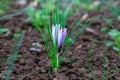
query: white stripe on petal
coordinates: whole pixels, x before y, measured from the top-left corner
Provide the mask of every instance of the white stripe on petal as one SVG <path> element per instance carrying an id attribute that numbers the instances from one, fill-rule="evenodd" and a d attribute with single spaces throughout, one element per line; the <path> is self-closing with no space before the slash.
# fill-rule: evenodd
<path id="1" fill-rule="evenodd" d="M 55 27 L 56 26 L 52 25 L 52 37 L 55 44 Z"/>

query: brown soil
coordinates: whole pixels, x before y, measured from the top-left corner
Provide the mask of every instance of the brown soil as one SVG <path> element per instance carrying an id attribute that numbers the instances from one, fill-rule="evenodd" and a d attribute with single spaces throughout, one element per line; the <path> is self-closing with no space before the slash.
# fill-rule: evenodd
<path id="1" fill-rule="evenodd" d="M 59 73 L 57 77 L 57 80 L 94 80 L 94 75 L 97 80 L 103 80 L 103 76 L 105 69 L 106 71 L 106 80 L 120 80 L 120 70 L 116 70 L 117 65 L 119 68 L 120 66 L 120 58 L 114 50 L 111 49 L 113 48 L 106 48 L 102 42 L 97 42 L 93 40 L 98 40 L 102 41 L 106 40 L 106 36 L 99 30 L 103 27 L 109 26 L 102 20 L 99 20 L 93 23 L 92 23 L 90 27 L 88 27 L 95 31 L 93 32 L 88 31 L 90 30 L 85 31 L 76 41 L 71 47 L 69 51 L 67 53 L 66 58 L 68 58 L 72 60 L 74 60 L 74 62 L 65 62 L 65 60 L 62 64 L 62 67 L 60 68 Z M 16 44 L 15 40 L 13 38 L 13 34 L 16 32 L 20 32 L 24 30 L 26 31 L 24 41 L 18 54 L 18 55 L 25 56 L 27 56 L 24 58 L 16 59 L 14 67 L 10 80 L 53 80 L 54 78 L 53 74 L 50 72 L 51 68 L 50 64 L 46 51 L 45 51 L 42 39 L 41 40 L 40 35 L 37 30 L 34 29 L 32 25 L 24 23 L 24 22 L 20 20 L 16 20 L 16 18 L 13 18 L 13 19 L 0 22 L 0 27 L 10 28 L 10 33 L 8 37 L 6 37 L 0 36 L 0 59 L 6 58 L 7 57 L 11 55 L 12 54 L 9 54 Z M 5 62 L 0 62 L 0 76 L 0 80 L 4 80 L 3 77 L 4 76 L 1 76 L 2 73 L 6 73 L 7 65 L 9 63 Z M 30 50 L 31 47 L 33 47 L 31 43 L 38 42 L 43 46 L 39 47 L 41 50 L 41 52 L 31 51 Z M 89 13 L 89 18 L 94 17 L 105 14 L 104 12 L 94 12 L 96 11 Z M 107 49 L 106 54 L 106 59 L 105 58 L 105 48 Z M 111 17 L 112 16 L 107 14 L 107 17 Z M 120 26 L 119 25 L 116 21 L 116 26 Z M 93 52 L 91 54 L 90 51 L 92 48 Z M 93 69 L 93 74 L 91 73 L 91 69 Z M 90 56 L 92 56 L 92 57 L 90 61 Z M 105 60 L 106 62 L 106 64 L 105 65 Z"/>

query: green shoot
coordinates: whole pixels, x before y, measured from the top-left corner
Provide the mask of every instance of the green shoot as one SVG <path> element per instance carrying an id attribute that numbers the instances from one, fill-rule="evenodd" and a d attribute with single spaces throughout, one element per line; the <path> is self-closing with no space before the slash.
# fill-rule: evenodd
<path id="1" fill-rule="evenodd" d="M 20 39 L 18 38 L 22 35 L 19 33 L 14 33 L 13 36 L 14 39 Z"/>
<path id="2" fill-rule="evenodd" d="M 88 0 L 75 0 L 74 3 L 75 9 L 77 10 L 81 8 L 83 8 L 87 11 L 84 12 L 87 12 L 93 10 L 100 10 L 104 8 L 100 5 L 100 1 L 96 1 Z"/>
<path id="3" fill-rule="evenodd" d="M 13 53 L 14 53 L 12 57 L 8 58 L 9 63 L 10 62 L 6 76 L 6 79 L 4 80 L 9 80 L 10 78 L 10 76 L 12 72 L 14 65 L 14 63 L 17 57 L 17 55 L 22 44 L 24 37 L 24 33 L 20 36 L 20 40 L 16 48 Z"/>
<path id="4" fill-rule="evenodd" d="M 120 67 L 118 66 L 116 66 L 115 69 L 116 71 L 120 71 Z"/>
<path id="5" fill-rule="evenodd" d="M 8 30 L 10 29 L 5 28 L 0 28 L 0 34 L 2 34 L 10 31 Z"/>
<path id="6" fill-rule="evenodd" d="M 4 37 L 8 37 L 8 36 L 10 32 L 10 30 L 6 28 L 0 28 L 0 35 Z"/>
<path id="7" fill-rule="evenodd" d="M 119 31 L 115 29 L 112 30 L 108 33 L 110 37 L 115 41 L 113 42 L 108 42 L 107 44 L 108 46 L 112 46 L 115 51 L 117 51 L 119 56 L 120 56 L 120 37 L 119 37 L 120 35 L 120 31 Z"/>
<path id="8" fill-rule="evenodd" d="M 0 3 L 0 15 L 4 14 L 6 10 L 10 9 L 9 8 L 9 0 L 1 0 Z"/>
<path id="9" fill-rule="evenodd" d="M 97 45 L 93 45 L 90 50 L 89 53 L 88 58 L 89 64 L 89 68 L 93 78 L 93 80 L 96 80 L 96 77 L 95 76 L 93 67 L 92 62 L 92 58 L 94 49 L 96 46 Z"/>
<path id="10" fill-rule="evenodd" d="M 34 2 L 38 1 L 36 2 L 40 3 L 40 8 L 38 9 L 36 9 L 33 7 L 34 8 L 28 7 L 26 12 L 28 15 L 28 17 L 26 21 L 29 22 L 31 22 L 32 23 L 34 27 L 39 26 L 44 26 L 44 24 L 45 22 L 50 25 L 51 19 L 50 21 L 50 16 L 52 12 L 52 10 L 53 12 L 55 8 L 55 4 L 56 0 L 51 0 L 47 1 L 41 0 L 37 1 L 39 0 L 34 0 Z"/>
<path id="11" fill-rule="evenodd" d="M 11 56 L 7 58 L 0 59 L 0 62 L 6 62 L 12 60 L 13 56 Z M 23 56 L 17 55 L 16 59 L 22 59 L 20 58 L 24 59 L 28 56 Z"/>
<path id="12" fill-rule="evenodd" d="M 12 12 L 10 14 L 6 15 L 0 17 L 0 21 L 7 20 L 8 20 L 14 17 L 15 16 L 25 13 L 27 9 L 26 8 L 24 9 Z"/>
<path id="13" fill-rule="evenodd" d="M 107 48 L 105 46 L 104 51 L 104 62 L 103 75 L 103 80 L 107 80 L 107 65 L 106 67 L 107 63 Z"/>

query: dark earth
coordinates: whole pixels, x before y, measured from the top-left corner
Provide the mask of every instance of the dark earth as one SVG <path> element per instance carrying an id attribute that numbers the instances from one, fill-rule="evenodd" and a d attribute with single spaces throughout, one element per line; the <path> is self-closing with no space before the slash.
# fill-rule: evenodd
<path id="1" fill-rule="evenodd" d="M 104 34 L 101 30 L 101 28 L 109 26 L 104 20 L 100 19 L 92 23 L 86 31 L 82 34 L 79 37 L 76 41 L 71 47 L 69 51 L 67 53 L 66 57 L 74 61 L 65 61 L 63 62 L 56 79 L 59 80 L 120 80 L 120 69 L 119 71 L 120 65 L 120 56 L 118 56 L 116 52 L 110 47 L 106 47 L 103 42 L 106 41 L 104 40 L 111 41 L 111 39 Z M 3 37 L 5 36 L 0 35 L 0 59 L 7 58 L 7 57 L 13 55 L 9 53 L 15 48 L 15 46 L 19 42 L 13 39 L 13 34 L 17 32 L 19 33 L 23 31 L 26 31 L 25 35 L 24 40 L 18 54 L 18 56 L 24 56 L 24 58 L 20 58 L 16 59 L 10 80 L 52 80 L 54 79 L 54 75 L 51 71 L 51 66 L 48 58 L 47 53 L 44 47 L 43 42 L 38 31 L 30 24 L 25 22 L 19 18 L 25 19 L 27 15 L 23 14 L 14 17 L 11 19 L 0 21 L 0 27 L 2 28 L 6 28 L 10 29 L 10 32 L 8 37 Z M 89 19 L 93 18 L 98 17 L 102 15 L 108 18 L 113 18 L 115 17 L 111 14 L 110 14 L 109 10 L 105 10 L 101 11 L 91 11 L 88 15 L 88 19 L 82 22 L 84 23 Z M 4 80 L 4 76 L 7 72 L 7 70 L 8 62 L 0 62 L 0 80 Z M 35 51 L 31 51 L 30 48 L 34 47 L 32 44 L 36 42 L 39 42 L 41 46 L 37 48 L 41 50 L 40 52 Z M 80 21 L 81 17 L 81 16 L 73 16 L 69 19 L 68 23 L 68 27 L 70 22 L 73 22 L 74 18 L 77 17 Z M 115 21 L 114 20 L 112 24 L 119 29 L 120 27 L 119 22 Z M 16 5 L 15 7 L 14 5 L 15 9 L 17 9 Z M 106 79 L 103 79 L 105 75 Z M 115 69 L 118 68 L 117 70 Z"/>

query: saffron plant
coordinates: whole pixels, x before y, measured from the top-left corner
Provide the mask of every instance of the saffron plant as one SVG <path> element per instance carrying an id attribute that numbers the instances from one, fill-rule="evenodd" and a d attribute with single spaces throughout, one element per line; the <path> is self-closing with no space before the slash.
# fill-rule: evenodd
<path id="1" fill-rule="evenodd" d="M 60 24 L 56 24 L 55 27 L 53 24 L 52 29 L 52 36 L 55 47 L 56 45 L 58 49 L 57 48 L 58 51 L 56 57 L 57 57 L 57 61 L 56 68 L 59 68 L 59 57 L 61 53 L 60 52 L 64 41 L 67 33 L 67 28 L 62 29 L 60 26 Z"/>
<path id="2" fill-rule="evenodd" d="M 70 46 L 74 43 L 68 43 L 68 39 L 71 38 L 72 38 L 73 42 L 75 42 L 75 41 L 80 34 L 84 31 L 86 30 L 86 29 L 90 24 L 90 22 L 85 23 L 87 24 L 81 25 L 83 27 L 78 27 L 78 29 L 74 32 L 70 32 L 74 34 L 68 34 L 69 30 L 68 32 L 68 29 L 62 26 L 60 25 L 62 24 L 54 24 L 50 26 L 46 25 L 45 24 L 44 28 L 39 27 L 39 26 L 37 27 L 39 32 L 40 32 L 42 38 L 44 42 L 44 45 L 46 49 L 48 56 L 50 60 L 50 63 L 53 69 L 53 71 L 55 74 L 55 75 L 57 74 L 59 69 L 60 69 L 62 61 L 63 62 L 65 58 L 65 56 L 67 52 L 70 48 Z"/>
<path id="3" fill-rule="evenodd" d="M 80 23 L 80 21 L 76 21 L 76 18 L 75 20 L 71 25 L 70 23 L 68 27 L 67 24 L 67 21 L 69 17 L 69 13 L 73 4 L 73 3 L 74 0 L 70 3 L 69 7 L 67 7 L 63 9 L 59 8 L 62 6 L 59 4 L 57 4 L 56 8 L 57 8 L 56 10 L 52 12 L 51 19 L 51 24 L 47 23 L 47 21 L 44 21 L 43 24 L 44 27 L 40 27 L 39 25 L 36 26 L 38 31 L 39 31 L 42 38 L 44 42 L 44 45 L 46 49 L 48 56 L 50 60 L 50 63 L 53 69 L 53 71 L 55 74 L 56 75 L 61 66 L 61 64 L 64 60 L 65 56 L 67 52 L 70 48 L 70 46 L 74 43 L 67 43 L 69 42 L 69 38 L 70 39 L 74 40 L 71 42 L 75 42 L 76 38 L 79 37 L 80 34 L 88 27 L 91 22 L 87 22 L 84 24 Z M 65 27 L 67 26 L 67 28 Z M 76 27 L 78 28 L 75 28 Z"/>

